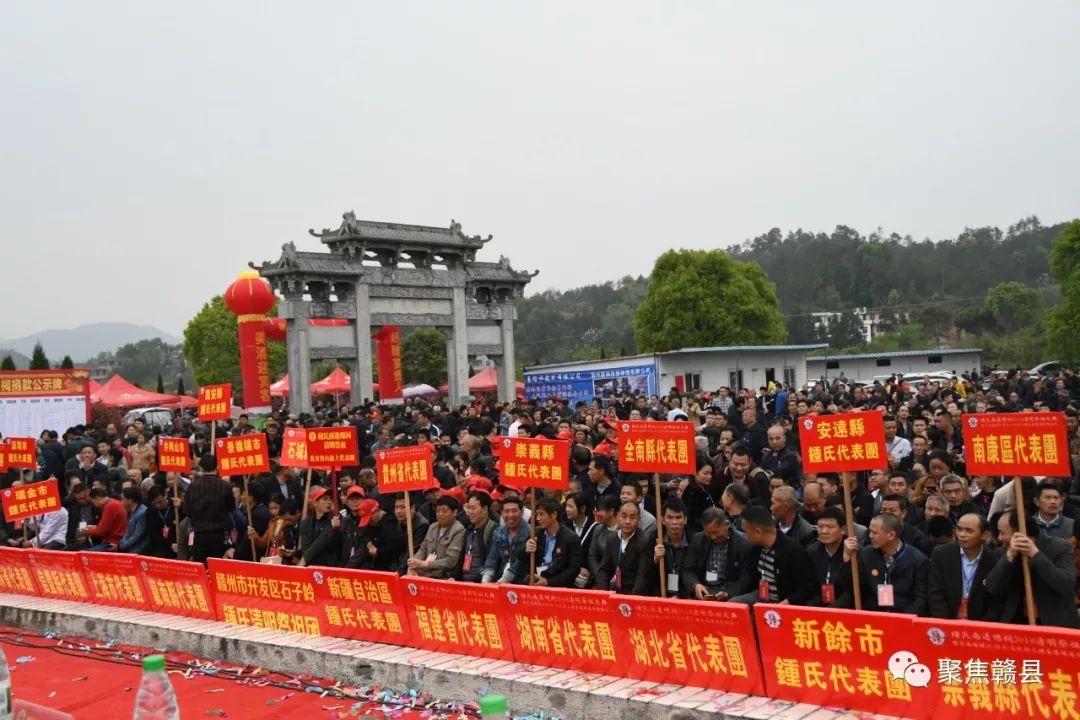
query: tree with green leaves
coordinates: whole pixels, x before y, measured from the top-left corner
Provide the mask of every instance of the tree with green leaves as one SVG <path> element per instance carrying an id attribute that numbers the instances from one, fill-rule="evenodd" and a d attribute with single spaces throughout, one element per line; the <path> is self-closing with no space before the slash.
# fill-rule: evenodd
<path id="1" fill-rule="evenodd" d="M 401 355 L 404 380 L 409 383 L 424 383 L 436 387 L 445 382 L 447 378 L 446 337 L 435 328 L 419 328 L 411 332 L 402 340 Z"/>
<path id="2" fill-rule="evenodd" d="M 163 378 L 160 372 L 157 375 L 157 387 L 156 392 L 164 394 L 165 393 Z"/>
<path id="3" fill-rule="evenodd" d="M 6 355 L 0 363 L 0 370 L 5 371 L 15 371 L 16 367 L 15 363 L 13 359 L 10 355 Z"/>
<path id="4" fill-rule="evenodd" d="M 229 383 L 233 385 L 234 397 L 242 397 L 242 389 L 237 328 L 237 317 L 226 307 L 222 295 L 212 298 L 189 322 L 185 328 L 183 350 L 198 385 Z M 287 363 L 285 343 L 272 341 L 269 345 L 269 356 L 271 376 L 277 378 L 284 374 Z"/>
<path id="5" fill-rule="evenodd" d="M 69 355 L 65 355 L 62 360 L 60 364 L 60 369 L 74 369 L 74 365 L 73 361 Z"/>
<path id="6" fill-rule="evenodd" d="M 176 394 L 179 395 L 184 395 L 186 394 L 184 382 L 183 377 L 178 378 Z"/>
<path id="7" fill-rule="evenodd" d="M 639 352 L 667 351 L 683 347 L 755 344 L 777 344 L 785 341 L 787 334 L 777 303 L 775 287 L 756 263 L 737 262 L 722 250 L 669 250 L 656 259 L 645 299 L 637 308 L 634 320 L 635 341 Z"/>
<path id="8" fill-rule="evenodd" d="M 986 312 L 1005 333 L 1012 333 L 1037 323 L 1042 309 L 1042 299 L 1038 291 L 1022 283 L 1011 281 L 996 285 L 988 290 L 984 308 Z"/>
<path id="9" fill-rule="evenodd" d="M 1080 359 L 1080 218 L 1067 224 L 1054 242 L 1050 255 L 1051 272 L 1060 285 L 1062 300 L 1046 314 L 1046 350 L 1059 361 L 1075 365 Z"/>
<path id="10" fill-rule="evenodd" d="M 34 370 L 49 370 L 51 367 L 50 363 L 44 352 L 43 348 L 40 342 L 36 342 L 34 347 L 29 366 L 29 369 Z"/>

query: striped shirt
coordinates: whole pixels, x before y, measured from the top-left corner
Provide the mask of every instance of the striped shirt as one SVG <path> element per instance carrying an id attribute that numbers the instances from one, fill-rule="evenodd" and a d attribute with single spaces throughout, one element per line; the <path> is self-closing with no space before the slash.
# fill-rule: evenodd
<path id="1" fill-rule="evenodd" d="M 758 568 L 760 574 L 761 580 L 767 582 L 769 590 L 768 602 L 779 602 L 780 599 L 778 593 L 775 571 L 775 551 L 772 549 L 762 549 L 759 557 Z"/>

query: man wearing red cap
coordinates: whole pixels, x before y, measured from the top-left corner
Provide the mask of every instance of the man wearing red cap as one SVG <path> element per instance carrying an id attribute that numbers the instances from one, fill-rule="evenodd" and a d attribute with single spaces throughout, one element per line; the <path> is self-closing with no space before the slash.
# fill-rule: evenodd
<path id="1" fill-rule="evenodd" d="M 324 487 L 316 487 L 311 494 L 311 500 L 314 512 L 312 516 L 302 519 L 300 526 L 300 536 L 302 544 L 302 558 L 299 564 L 303 566 L 340 566 L 342 538 L 340 530 L 342 518 L 334 512 L 330 490 Z"/>
<path id="2" fill-rule="evenodd" d="M 347 563 L 348 568 L 396 572 L 401 563 L 401 556 L 405 549 L 406 540 L 397 523 L 389 520 L 378 501 L 372 498 L 361 499 L 355 513 L 345 520 L 346 534 L 353 541 L 346 547 Z"/>

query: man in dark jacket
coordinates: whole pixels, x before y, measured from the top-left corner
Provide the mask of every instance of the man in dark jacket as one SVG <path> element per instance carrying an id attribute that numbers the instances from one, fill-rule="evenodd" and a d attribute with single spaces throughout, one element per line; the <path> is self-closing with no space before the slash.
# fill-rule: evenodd
<path id="1" fill-rule="evenodd" d="M 741 414 L 742 428 L 741 441 L 749 450 L 753 463 L 761 464 L 763 452 L 768 445 L 767 431 L 760 423 L 757 407 L 753 402 L 745 404 Z"/>
<path id="2" fill-rule="evenodd" d="M 767 432 L 768 447 L 763 453 L 760 467 L 776 477 L 782 477 L 787 485 L 796 488 L 800 486 L 802 477 L 801 466 L 801 461 L 798 453 L 788 446 L 787 433 L 782 425 L 772 425 Z"/>
<path id="3" fill-rule="evenodd" d="M 870 546 L 859 548 L 855 538 L 845 539 L 845 561 L 850 563 L 857 551 L 861 583 L 862 598 L 864 609 L 907 614 L 926 615 L 928 608 L 927 590 L 928 562 L 926 556 L 915 547 L 905 544 L 901 539 L 902 526 L 898 518 L 888 513 L 881 513 L 871 520 L 869 530 Z"/>
<path id="4" fill-rule="evenodd" d="M 522 556 L 527 563 L 530 555 L 535 555 L 536 575 L 532 582 L 536 585 L 555 587 L 572 587 L 582 565 L 582 552 L 580 542 L 574 532 L 559 522 L 559 503 L 552 498 L 544 497 L 536 505 L 536 520 L 541 532 L 526 543 Z"/>
<path id="5" fill-rule="evenodd" d="M 653 595 L 653 559 L 655 538 L 640 530 L 640 510 L 636 502 L 623 502 L 619 510 L 618 530 L 608 535 L 603 559 L 596 580 L 596 589 L 613 591 L 618 594 L 641 595 Z"/>
<path id="6" fill-rule="evenodd" d="M 817 540 L 808 547 L 807 551 L 813 566 L 816 586 L 820 588 L 819 592 L 810 598 L 808 604 L 813 606 L 843 608 L 854 608 L 852 571 L 849 563 L 844 561 L 843 542 L 846 530 L 846 516 L 843 509 L 835 506 L 829 506 L 824 509 L 818 519 L 817 530 Z"/>
<path id="7" fill-rule="evenodd" d="M 90 501 L 90 487 L 77 479 L 75 484 L 71 486 L 71 492 L 63 501 L 63 505 L 68 511 L 68 524 L 66 536 L 66 545 L 67 549 L 75 550 L 78 542 L 78 531 L 81 523 L 91 524 L 93 516 L 93 507 Z"/>
<path id="8" fill-rule="evenodd" d="M 748 563 L 749 576 L 752 590 L 731 600 L 753 605 L 758 602 L 776 603 L 783 602 L 794 605 L 806 605 L 817 589 L 814 585 L 812 566 L 805 549 L 799 542 L 780 533 L 770 512 L 762 507 L 751 505 L 745 509 L 742 518 L 742 526 L 748 540 L 753 547 Z"/>
<path id="9" fill-rule="evenodd" d="M 204 455 L 199 462 L 201 474 L 192 481 L 183 497 L 183 509 L 189 519 L 194 538 L 191 549 L 193 561 L 205 563 L 206 559 L 211 557 L 222 558 L 225 552 L 225 535 L 229 515 L 235 507 L 235 499 L 230 483 L 221 479 L 216 473 L 217 465 L 215 455 Z"/>
<path id="10" fill-rule="evenodd" d="M 681 596 L 692 599 L 726 601 L 747 591 L 748 576 L 746 567 L 752 548 L 744 536 L 734 531 L 726 514 L 718 508 L 709 508 L 702 514 L 702 531 L 691 539 L 681 576 Z"/>
<path id="11" fill-rule="evenodd" d="M 242 525 L 234 550 L 234 559 L 248 561 L 259 561 L 265 554 L 267 547 L 260 547 L 257 542 L 266 536 L 266 532 L 272 520 L 272 516 L 266 504 L 267 496 L 267 488 L 259 481 L 249 481 L 246 494 L 241 494 L 241 502 L 246 504 L 241 515 Z M 248 524 L 247 508 L 251 509 L 251 525 Z M 255 540 L 254 547 L 255 557 L 252 557 L 253 549 L 252 540 Z"/>
<path id="12" fill-rule="evenodd" d="M 968 513 L 959 518 L 955 531 L 956 541 L 936 547 L 930 558 L 928 585 L 929 613 L 931 617 L 950 619 L 967 619 L 985 621 L 996 621 L 1000 614 L 997 599 L 988 592 L 985 580 L 998 561 L 998 554 L 988 545 L 989 527 L 985 516 L 978 513 Z"/>
<path id="13" fill-rule="evenodd" d="M 406 544 L 406 539 L 397 522 L 390 518 L 375 498 L 367 498 L 362 500 L 355 515 L 345 519 L 346 537 L 354 538 L 352 547 L 344 550 L 347 568 L 396 572 L 400 568 Z M 356 532 L 350 532 L 350 525 L 355 525 Z"/>
<path id="14" fill-rule="evenodd" d="M 330 491 L 324 487 L 317 487 L 311 492 L 312 515 L 300 521 L 300 538 L 302 545 L 302 559 L 299 564 L 303 566 L 340 566 L 342 540 L 341 527 L 341 517 L 334 512 Z"/>
<path id="15" fill-rule="evenodd" d="M 1026 623 L 1025 596 L 1021 557 L 1028 557 L 1038 625 L 1075 628 L 1080 628 L 1074 598 L 1076 580 L 1075 553 L 1069 542 L 1053 536 L 1039 536 L 1037 526 L 1030 519 L 1027 524 L 1028 536 L 1019 534 L 1018 513 L 1014 510 L 1002 516 L 998 523 L 999 541 L 1006 550 L 1001 556 L 987 578 L 986 585 L 988 590 L 1001 598 L 1002 606 L 1000 621 L 1010 623 Z"/>
<path id="16" fill-rule="evenodd" d="M 881 512 L 891 514 L 897 517 L 902 523 L 901 541 L 918 549 L 929 558 L 932 554 L 934 547 L 928 535 L 922 531 L 912 523 L 907 522 L 909 512 L 912 508 L 906 496 L 897 494 L 889 494 L 884 496 L 881 505 Z"/>

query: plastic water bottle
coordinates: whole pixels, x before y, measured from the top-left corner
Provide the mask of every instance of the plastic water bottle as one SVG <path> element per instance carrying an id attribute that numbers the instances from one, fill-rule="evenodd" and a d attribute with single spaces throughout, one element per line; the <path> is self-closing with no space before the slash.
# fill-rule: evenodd
<path id="1" fill-rule="evenodd" d="M 134 720 L 179 720 L 180 715 L 173 689 L 165 671 L 165 658 L 161 655 L 151 655 L 143 658 L 143 675 L 136 698 Z"/>
<path id="2" fill-rule="evenodd" d="M 0 720 L 10 720 L 12 716 L 12 703 L 10 674 L 6 658 L 2 650 L 0 650 Z"/>
<path id="3" fill-rule="evenodd" d="M 508 701 L 506 697 L 502 695 L 488 695 L 481 698 L 479 702 L 481 718 L 487 720 L 496 718 L 503 719 L 509 717 L 508 705 Z"/>

